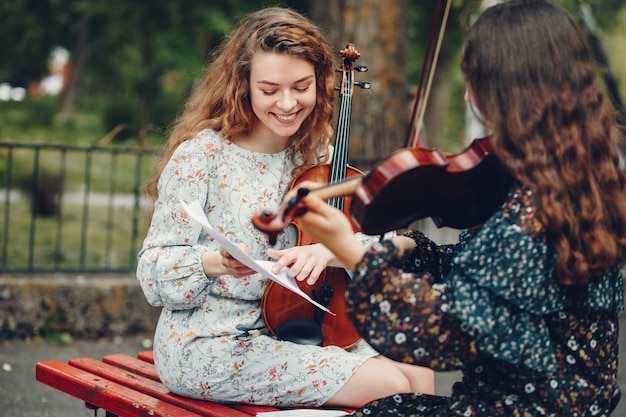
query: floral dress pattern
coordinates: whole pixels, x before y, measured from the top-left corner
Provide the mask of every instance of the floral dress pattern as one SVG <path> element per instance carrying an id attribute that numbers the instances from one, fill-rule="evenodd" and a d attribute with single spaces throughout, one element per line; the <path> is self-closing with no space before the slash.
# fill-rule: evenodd
<path id="1" fill-rule="evenodd" d="M 414 252 L 402 258 L 390 242 L 382 242 L 375 244 L 358 266 L 349 289 L 348 312 L 360 332 L 375 349 L 393 359 L 429 367 L 437 371 L 462 370 L 462 380 L 454 384 L 450 397 L 414 394 L 398 395 L 371 402 L 355 412 L 355 416 L 465 416 L 609 416 L 619 400 L 620 392 L 616 379 L 618 356 L 618 314 L 624 307 L 623 281 L 618 269 L 586 285 L 564 286 L 553 281 L 554 255 L 536 218 L 537 204 L 530 190 L 518 186 L 509 195 L 507 202 L 486 222 L 476 230 L 463 232 L 457 245 L 437 245 L 419 232 L 413 231 L 406 233 L 418 243 Z"/>
<path id="2" fill-rule="evenodd" d="M 293 166 L 288 157 L 289 149 L 273 155 L 248 151 L 222 139 L 214 131 L 206 130 L 179 146 L 164 169 L 159 184 L 159 194 L 148 233 L 138 256 L 137 278 L 150 305 L 163 307 L 154 337 L 155 366 L 162 381 L 172 391 L 183 396 L 221 402 L 233 402 L 282 406 L 319 406 L 335 394 L 367 359 L 378 354 L 363 341 L 349 351 L 336 347 L 320 347 L 280 341 L 266 334 L 260 303 L 269 280 L 258 274 L 239 279 L 230 276 L 206 277 L 200 259 L 205 251 L 218 249 L 218 245 L 183 209 L 180 200 L 201 202 L 211 225 L 233 241 L 246 243 L 254 259 L 267 259 L 267 238 L 252 225 L 251 218 L 253 213 L 261 209 L 277 210 L 290 183 Z M 279 236 L 276 248 L 281 249 L 294 244 L 286 233 Z"/>

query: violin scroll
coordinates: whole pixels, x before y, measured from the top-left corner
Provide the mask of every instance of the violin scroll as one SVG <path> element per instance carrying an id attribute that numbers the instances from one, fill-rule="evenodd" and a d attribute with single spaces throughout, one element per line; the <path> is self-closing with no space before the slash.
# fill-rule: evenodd
<path id="1" fill-rule="evenodd" d="M 348 43 L 345 48 L 340 51 L 342 58 L 344 66 L 352 66 L 352 63 L 362 55 L 356 50 L 354 43 Z"/>
<path id="2" fill-rule="evenodd" d="M 341 86 L 335 89 L 342 91 L 346 94 L 352 95 L 354 86 L 357 86 L 363 89 L 371 89 L 371 83 L 366 81 L 353 81 L 352 73 L 355 71 L 360 72 L 367 72 L 369 67 L 362 65 L 353 65 L 354 61 L 359 58 L 361 54 L 355 49 L 355 45 L 352 43 L 348 43 L 345 49 L 340 50 L 340 53 L 343 58 L 343 64 L 341 69 L 337 70 L 345 75 L 348 71 L 351 73 L 350 77 L 343 77 Z"/>
<path id="3" fill-rule="evenodd" d="M 254 213 L 252 217 L 252 222 L 256 228 L 267 235 L 269 243 L 272 246 L 276 244 L 278 234 L 284 231 L 287 226 L 294 217 L 304 214 L 306 208 L 299 205 L 301 199 L 308 194 L 310 190 L 303 187 L 298 188 L 296 196 L 286 202 L 283 209 L 279 213 L 275 213 L 268 209 L 264 209 Z"/>

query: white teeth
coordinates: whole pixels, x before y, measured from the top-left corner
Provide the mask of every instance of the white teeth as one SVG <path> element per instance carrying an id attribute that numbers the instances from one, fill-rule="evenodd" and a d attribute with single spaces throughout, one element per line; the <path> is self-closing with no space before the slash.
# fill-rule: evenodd
<path id="1" fill-rule="evenodd" d="M 288 121 L 292 120 L 296 117 L 296 113 L 292 113 L 294 114 L 286 115 L 280 115 L 276 114 L 276 117 L 281 120 L 284 121 Z"/>

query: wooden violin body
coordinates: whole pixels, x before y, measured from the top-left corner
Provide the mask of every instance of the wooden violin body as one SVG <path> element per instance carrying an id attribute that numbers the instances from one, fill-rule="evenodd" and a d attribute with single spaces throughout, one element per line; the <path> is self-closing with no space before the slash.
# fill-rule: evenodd
<path id="1" fill-rule="evenodd" d="M 310 344 L 333 345 L 348 348 L 357 343 L 361 338 L 351 321 L 346 317 L 346 299 L 345 294 L 349 277 L 343 268 L 327 267 L 314 285 L 309 285 L 303 282 L 298 282 L 300 289 L 312 298 L 329 308 L 335 315 L 326 314 L 301 297 L 295 295 L 289 290 L 271 281 L 264 294 L 262 305 L 263 317 L 268 328 L 276 336 L 282 339 L 289 339 L 288 333 L 298 332 L 298 338 L 303 338 Z M 293 188 L 297 188 L 298 184 L 305 181 L 326 182 L 328 177 L 330 166 L 326 164 L 309 169 L 293 183 Z M 298 238 L 298 245 L 305 245 L 316 243 L 307 235 L 302 233 L 295 222 L 290 224 L 295 228 Z M 362 172 L 348 166 L 347 177 L 361 176 Z M 351 198 L 347 197 L 344 201 L 344 213 L 349 217 Z M 316 337 L 310 334 L 318 331 L 312 322 L 317 323 L 321 332 Z M 358 226 L 353 222 L 353 229 L 358 232 Z M 299 320 L 294 324 L 290 323 L 295 319 Z"/>
<path id="2" fill-rule="evenodd" d="M 502 168 L 496 156 L 492 154 L 489 138 L 475 139 L 462 153 L 446 156 L 438 151 L 421 148 L 407 148 L 396 151 L 373 168 L 355 188 L 351 210 L 351 214 L 364 233 L 375 235 L 406 227 L 416 220 L 431 218 L 438 227 L 449 227 L 457 229 L 466 229 L 483 223 L 498 207 L 503 201 L 512 183 L 512 179 Z"/>

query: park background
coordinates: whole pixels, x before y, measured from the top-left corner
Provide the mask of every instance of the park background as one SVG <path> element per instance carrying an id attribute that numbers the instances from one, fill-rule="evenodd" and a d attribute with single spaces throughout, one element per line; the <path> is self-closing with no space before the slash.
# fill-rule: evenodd
<path id="1" fill-rule="evenodd" d="M 17 0 L 0 4 L 0 280 L 0 406 L 12 416 L 71 414 L 66 408 L 73 400 L 34 381 L 34 361 L 104 354 L 117 350 L 131 354 L 148 346 L 158 311 L 145 304 L 133 274 L 133 260 L 147 227 L 144 189 L 156 155 L 183 101 L 219 43 L 243 15 L 271 4 L 291 7 L 306 14 L 320 26 L 336 49 L 338 67 L 341 62 L 339 51 L 352 41 L 361 55 L 355 64 L 367 66 L 369 71 L 355 74 L 356 81 L 369 81 L 371 89 L 355 89 L 352 105 L 349 155 L 352 165 L 364 170 L 406 144 L 416 85 L 420 79 L 434 17 L 441 12 L 441 1 L 403 0 L 217 1 L 193 0 Z M 494 2 L 453 0 L 426 108 L 422 134 L 424 146 L 456 154 L 482 133 L 471 123 L 463 100 L 464 84 L 458 67 L 463 21 L 471 22 L 473 11 Z M 626 0 L 557 0 L 586 28 L 611 97 L 619 107 L 626 88 Z M 90 176 L 85 174 L 86 157 L 68 153 L 63 176 L 53 149 L 62 145 L 90 153 L 96 149 L 120 153 L 140 152 L 145 159 L 138 168 L 124 158 L 114 166 L 95 156 Z M 455 238 L 457 232 L 421 224 L 435 240 L 444 243 Z M 91 210 L 87 221 L 71 197 L 97 207 L 97 197 L 104 197 L 106 211 Z M 106 249 L 84 249 L 71 243 L 82 239 L 92 242 L 108 242 Z M 59 223 L 63 229 L 62 248 L 53 246 Z M 622 360 L 619 373 L 621 384 L 626 389 L 626 368 Z M 115 205 L 110 204 L 111 179 L 115 179 Z M 124 196 L 135 196 L 130 208 L 122 203 Z M 626 416 L 625 400 L 615 415 Z M 46 207 L 46 197 L 63 205 Z M 30 149 L 43 149 L 37 158 L 26 151 Z M 87 224 L 92 228 L 84 238 Z"/>

